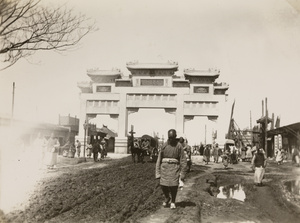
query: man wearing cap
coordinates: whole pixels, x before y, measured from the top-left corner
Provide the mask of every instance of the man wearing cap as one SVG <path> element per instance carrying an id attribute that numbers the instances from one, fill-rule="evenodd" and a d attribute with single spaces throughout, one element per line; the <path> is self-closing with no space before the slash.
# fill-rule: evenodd
<path id="1" fill-rule="evenodd" d="M 185 153 L 181 143 L 178 142 L 176 138 L 177 134 L 175 129 L 170 129 L 168 132 L 168 140 L 163 146 L 159 153 L 158 158 L 156 164 L 156 179 L 159 179 L 160 184 L 165 197 L 165 201 L 163 202 L 163 206 L 166 207 L 170 205 L 170 209 L 176 209 L 175 202 L 179 184 L 179 180 L 184 181 L 187 170 L 187 162 Z"/>

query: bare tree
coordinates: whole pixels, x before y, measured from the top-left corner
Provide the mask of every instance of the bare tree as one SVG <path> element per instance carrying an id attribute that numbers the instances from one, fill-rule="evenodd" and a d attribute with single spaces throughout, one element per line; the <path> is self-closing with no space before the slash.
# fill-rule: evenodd
<path id="1" fill-rule="evenodd" d="M 89 24 L 89 19 L 82 15 L 74 15 L 73 11 L 64 6 L 60 6 L 55 8 L 46 7 L 41 4 L 41 0 L 0 0 L 0 59 L 5 65 L 2 70 L 14 65 L 20 58 L 28 57 L 38 50 L 51 50 L 64 51 L 73 47 L 86 35 L 95 29 L 94 24 Z"/>

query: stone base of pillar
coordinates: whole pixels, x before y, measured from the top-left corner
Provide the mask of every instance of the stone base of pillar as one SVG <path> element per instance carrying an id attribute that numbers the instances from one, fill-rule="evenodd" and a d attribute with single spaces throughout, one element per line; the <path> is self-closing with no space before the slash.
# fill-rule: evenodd
<path id="1" fill-rule="evenodd" d="M 128 154 L 127 141 L 127 137 L 116 137 L 115 140 L 115 153 L 120 154 Z"/>

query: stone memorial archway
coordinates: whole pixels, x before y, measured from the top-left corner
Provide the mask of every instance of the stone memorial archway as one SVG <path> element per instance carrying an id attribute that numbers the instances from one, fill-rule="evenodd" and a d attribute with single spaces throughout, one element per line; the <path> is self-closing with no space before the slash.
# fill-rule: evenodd
<path id="1" fill-rule="evenodd" d="M 182 76 L 174 75 L 178 68 L 178 63 L 174 62 L 160 63 L 147 63 L 129 62 L 126 67 L 131 73 L 127 76 L 123 76 L 122 72 L 118 69 L 106 70 L 93 69 L 87 71 L 87 75 L 91 78 L 91 82 L 79 82 L 77 86 L 81 89 L 80 100 L 80 105 L 81 109 L 80 118 L 81 124 L 89 117 L 93 117 L 98 114 L 108 114 L 112 118 L 116 118 L 118 122 L 117 136 L 115 140 L 115 153 L 127 153 L 128 116 L 130 113 L 137 112 L 140 108 L 155 109 L 159 108 L 163 109 L 167 112 L 175 115 L 175 127 L 177 131 L 184 133 L 184 122 L 192 119 L 196 116 L 205 116 L 212 120 L 216 120 L 219 115 L 220 103 L 225 102 L 226 92 L 229 87 L 227 83 L 218 83 L 214 81 L 220 76 L 220 71 L 216 69 L 201 70 L 189 69 L 185 69 Z M 83 137 L 83 131 L 80 127 L 79 137 Z"/>

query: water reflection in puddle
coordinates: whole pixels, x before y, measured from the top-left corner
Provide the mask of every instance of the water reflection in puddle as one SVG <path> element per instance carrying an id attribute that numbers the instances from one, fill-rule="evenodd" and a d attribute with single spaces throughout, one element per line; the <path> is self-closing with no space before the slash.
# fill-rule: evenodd
<path id="1" fill-rule="evenodd" d="M 294 194 L 295 195 L 300 195 L 300 180 L 291 180 L 293 181 L 288 181 L 284 183 L 286 190 Z"/>
<path id="2" fill-rule="evenodd" d="M 219 188 L 220 192 L 216 195 L 217 198 L 224 199 L 230 199 L 228 198 L 239 200 L 244 202 L 246 198 L 246 194 L 245 194 L 243 186 L 240 184 L 236 184 L 234 185 L 220 186 Z"/>

